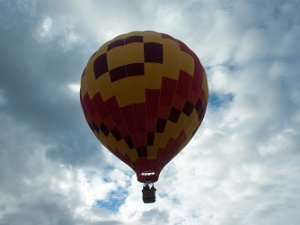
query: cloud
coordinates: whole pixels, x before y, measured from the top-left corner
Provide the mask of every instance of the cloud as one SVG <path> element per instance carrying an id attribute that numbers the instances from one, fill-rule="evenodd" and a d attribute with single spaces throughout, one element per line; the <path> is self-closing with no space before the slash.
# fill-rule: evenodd
<path id="1" fill-rule="evenodd" d="M 298 1 L 238 1 L 155 1 L 141 3 L 137 1 L 110 1 L 105 3 L 92 0 L 84 1 L 57 1 L 14 0 L 0 2 L 0 41 L 1 45 L 0 66 L 0 224 L 142 224 L 244 224 L 298 224 L 300 220 L 299 213 L 299 166 L 300 80 L 299 76 L 300 62 L 298 41 L 300 37 Z M 142 184 L 138 183 L 133 172 L 100 145 L 84 121 L 78 95 L 80 76 L 90 55 L 104 42 L 121 33 L 133 30 L 155 30 L 168 33 L 184 41 L 196 52 L 207 71 L 211 98 L 203 124 L 189 145 L 163 170 L 157 183 L 157 203 L 148 205 L 142 203 L 141 195 Z"/>

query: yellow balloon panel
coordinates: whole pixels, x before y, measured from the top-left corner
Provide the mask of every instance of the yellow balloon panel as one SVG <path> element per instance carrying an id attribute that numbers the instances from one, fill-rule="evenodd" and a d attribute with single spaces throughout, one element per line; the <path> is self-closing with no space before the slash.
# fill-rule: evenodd
<path id="1" fill-rule="evenodd" d="M 125 65 L 127 65 L 137 63 L 144 63 L 144 47 L 142 43 L 130 43 L 124 46 L 124 51 Z"/>
<path id="2" fill-rule="evenodd" d="M 127 106 L 134 103 L 144 103 L 145 101 L 145 94 L 144 92 L 145 88 L 145 84 L 144 77 L 142 76 L 133 76 L 135 77 L 131 77 L 124 79 L 119 80 L 113 83 L 113 85 L 114 93 L 117 99 L 120 108 L 121 107 Z"/>

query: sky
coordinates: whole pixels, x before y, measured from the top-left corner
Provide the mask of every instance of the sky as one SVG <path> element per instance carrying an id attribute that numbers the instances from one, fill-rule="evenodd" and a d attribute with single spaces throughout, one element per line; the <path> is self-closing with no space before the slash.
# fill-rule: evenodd
<path id="1" fill-rule="evenodd" d="M 300 0 L 163 0 L 142 1 L 134 0 L 84 0 L 0 0 L 0 225 L 136 225 L 141 224 L 154 225 L 254 225 L 275 225 L 300 224 L 300 43 Z M 82 72 L 90 56 L 105 42 L 120 34 L 136 30 L 152 30 L 169 34 L 186 43 L 199 57 L 207 73 L 210 94 L 208 108 L 202 125 L 192 140 L 180 154 L 164 168 L 157 183 L 157 200 L 155 204 L 143 204 L 141 194 L 142 184 L 138 182 L 132 170 L 117 159 L 99 143 L 85 122 L 79 99 L 79 85 Z"/>

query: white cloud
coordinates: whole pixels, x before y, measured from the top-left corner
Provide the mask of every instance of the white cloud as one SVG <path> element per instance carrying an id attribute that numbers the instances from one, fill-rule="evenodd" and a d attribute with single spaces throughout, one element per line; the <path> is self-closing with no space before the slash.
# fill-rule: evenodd
<path id="1" fill-rule="evenodd" d="M 46 36 L 50 36 L 50 32 L 53 24 L 53 19 L 51 17 L 47 16 L 42 22 L 38 30 L 38 32 L 41 38 L 44 39 L 48 37 Z"/>
<path id="2" fill-rule="evenodd" d="M 72 49 L 78 45 L 82 40 L 81 34 L 79 30 L 75 26 L 75 21 L 71 20 L 73 19 L 67 15 L 58 15 L 52 12 L 52 14 L 44 16 L 41 20 L 36 29 L 36 33 L 35 35 L 37 40 L 46 46 L 51 44 L 51 42 L 57 42 L 63 51 L 68 51 Z"/>
<path id="3" fill-rule="evenodd" d="M 79 94 L 80 89 L 80 85 L 78 84 L 76 84 L 72 83 L 74 84 L 69 84 L 68 87 L 69 90 L 75 94 Z"/>

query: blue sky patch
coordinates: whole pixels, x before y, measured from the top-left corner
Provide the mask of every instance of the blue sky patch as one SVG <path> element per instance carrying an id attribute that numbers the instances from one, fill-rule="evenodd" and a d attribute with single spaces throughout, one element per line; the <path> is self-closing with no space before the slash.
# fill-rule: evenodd
<path id="1" fill-rule="evenodd" d="M 117 212 L 119 208 L 124 202 L 128 194 L 128 191 L 125 189 L 119 189 L 110 193 L 107 199 L 103 200 L 97 200 L 94 205 L 94 207 L 103 208 L 107 209 L 114 212 Z"/>
<path id="2" fill-rule="evenodd" d="M 208 106 L 214 109 L 215 109 L 219 108 L 228 103 L 232 101 L 234 97 L 233 94 L 225 94 L 221 95 L 216 93 L 217 92 L 211 92 L 210 95 L 209 93 Z"/>

